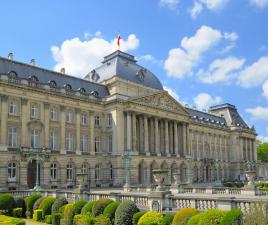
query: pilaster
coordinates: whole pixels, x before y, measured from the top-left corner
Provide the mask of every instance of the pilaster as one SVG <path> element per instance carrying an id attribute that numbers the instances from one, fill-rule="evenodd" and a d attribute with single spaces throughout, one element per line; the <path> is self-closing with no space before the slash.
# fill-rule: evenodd
<path id="1" fill-rule="evenodd" d="M 76 154 L 80 155 L 81 154 L 80 143 L 80 137 L 81 131 L 80 133 L 81 115 L 81 110 L 77 108 L 75 111 L 76 115 Z"/>
<path id="2" fill-rule="evenodd" d="M 1 98 L 1 136 L 2 136 L 1 140 L 1 144 L 3 145 L 7 145 L 7 128 L 8 112 L 8 102 L 7 104 L 8 96 L 6 95 L 2 95 L 0 96 Z"/>
<path id="3" fill-rule="evenodd" d="M 65 106 L 61 106 L 60 109 L 61 117 L 60 115 L 61 123 L 60 121 L 61 125 L 61 142 L 60 142 L 61 144 L 60 149 L 61 147 L 60 153 L 62 154 L 66 154 L 65 142 L 65 138 L 66 128 L 65 130 L 66 124 L 66 120 L 65 122 L 66 118 L 65 111 Z"/>

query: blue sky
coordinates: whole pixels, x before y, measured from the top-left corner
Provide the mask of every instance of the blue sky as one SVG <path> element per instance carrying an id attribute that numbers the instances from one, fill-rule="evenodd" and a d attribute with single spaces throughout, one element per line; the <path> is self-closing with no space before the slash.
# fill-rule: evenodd
<path id="1" fill-rule="evenodd" d="M 20 1 L 1 1 L 1 15 L 0 56 L 6 56 L 10 52 L 14 52 L 14 58 L 19 61 L 28 62 L 35 57 L 38 66 L 58 70 L 62 67 L 66 68 L 67 73 L 81 77 L 98 65 L 103 57 L 116 49 L 116 38 L 119 30 L 122 38 L 121 49 L 135 55 L 141 65 L 145 66 L 157 75 L 167 90 L 182 103 L 202 109 L 214 104 L 229 102 L 236 105 L 239 111 L 249 125 L 255 125 L 261 139 L 268 142 L 268 30 L 266 24 L 268 20 L 268 0 L 149 0 L 123 0 L 111 1 L 107 0 L 89 1 L 84 0 L 68 1 L 36 1 L 30 0 Z"/>

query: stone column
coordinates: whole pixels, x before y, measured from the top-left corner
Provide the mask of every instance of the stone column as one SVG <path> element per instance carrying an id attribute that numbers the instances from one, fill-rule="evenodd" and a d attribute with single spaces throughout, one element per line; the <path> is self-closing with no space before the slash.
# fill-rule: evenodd
<path id="1" fill-rule="evenodd" d="M 45 135 L 44 146 L 47 148 L 51 147 L 49 145 L 49 130 L 50 120 L 49 105 L 50 107 L 49 103 L 44 103 L 44 137 Z"/>
<path id="2" fill-rule="evenodd" d="M 91 111 L 89 111 L 89 138 L 89 151 L 91 155 L 95 155 L 95 138 L 94 134 L 95 122 L 94 113 Z M 112 149 L 113 151 L 114 153 L 114 149 Z M 114 143 L 114 140 L 113 141 Z"/>
<path id="3" fill-rule="evenodd" d="M 186 125 L 184 122 L 182 125 L 182 130 L 183 144 L 183 154 L 184 156 L 187 155 L 187 145 L 186 141 L 187 143 L 186 134 Z"/>
<path id="4" fill-rule="evenodd" d="M 160 155 L 160 144 L 159 129 L 158 122 L 158 118 L 155 118 L 154 123 L 155 121 L 155 152 L 158 154 L 156 155 Z"/>
<path id="5" fill-rule="evenodd" d="M 179 155 L 178 142 L 178 129 L 177 131 L 178 127 L 177 128 L 178 125 L 176 121 L 174 121 L 174 149 L 175 147 L 174 151 L 176 155 Z"/>
<path id="6" fill-rule="evenodd" d="M 174 144 L 173 144 L 174 142 L 173 137 L 174 139 L 173 134 L 174 136 L 173 131 L 172 125 L 173 127 L 173 123 L 171 120 L 169 123 L 169 153 L 172 154 L 174 153 Z"/>
<path id="7" fill-rule="evenodd" d="M 240 136 L 239 142 L 240 148 L 240 157 L 241 161 L 244 161 L 245 158 L 243 144 L 243 140 Z"/>
<path id="8" fill-rule="evenodd" d="M 149 135 L 148 137 L 148 120 L 147 115 L 144 115 L 144 150 L 146 154 L 149 154 L 149 150 L 148 139 Z"/>
<path id="9" fill-rule="evenodd" d="M 190 140 L 189 125 L 190 124 L 186 124 L 186 144 L 187 154 L 190 155 L 191 155 Z"/>
<path id="10" fill-rule="evenodd" d="M 139 142 L 139 146 L 140 152 L 144 153 L 144 138 L 143 134 L 144 136 L 143 123 L 143 119 L 141 115 L 139 118 L 139 135 L 140 133 Z"/>
<path id="11" fill-rule="evenodd" d="M 253 158 L 256 163 L 257 159 L 257 155 L 256 146 L 256 142 L 254 138 L 253 140 L 253 144 L 252 142 L 253 146 L 253 157 L 255 158 Z"/>
<path id="12" fill-rule="evenodd" d="M 2 136 L 1 140 L 1 144 L 5 146 L 7 145 L 7 132 L 8 134 L 7 128 L 8 112 L 8 105 L 7 101 L 8 97 L 7 95 L 1 95 L 1 136 Z"/>
<path id="13" fill-rule="evenodd" d="M 227 142 L 227 135 L 224 140 L 224 147 L 225 157 L 225 161 L 229 161 L 228 157 L 228 153 Z"/>
<path id="14" fill-rule="evenodd" d="M 27 144 L 27 138 L 28 134 L 27 129 L 27 118 L 28 120 L 27 114 L 28 116 L 27 104 L 28 100 L 26 98 L 22 98 L 21 101 L 21 124 L 22 122 L 21 127 L 21 144 L 22 146 L 26 146 Z"/>
<path id="15" fill-rule="evenodd" d="M 165 120 L 165 154 L 169 154 L 169 135 L 168 124 L 168 120 Z"/>
<path id="16" fill-rule="evenodd" d="M 154 131 L 155 133 L 154 126 L 154 122 L 153 118 L 150 118 L 150 136 L 149 134 L 150 142 L 149 151 L 152 152 L 156 153 L 155 152 L 154 149 Z"/>
<path id="17" fill-rule="evenodd" d="M 129 152 L 131 149 L 131 114 L 132 113 L 128 112 L 126 114 L 127 117 L 126 122 L 127 122 L 126 127 L 126 133 L 127 137 L 126 140 L 127 142 L 126 147 Z"/>
<path id="18" fill-rule="evenodd" d="M 201 136 L 202 140 L 202 156 L 199 158 L 204 158 L 205 156 L 205 133 L 202 133 L 202 138 Z M 201 134 L 200 133 L 200 135 L 201 135 Z"/>
<path id="19" fill-rule="evenodd" d="M 132 116 L 132 150 L 133 152 L 137 152 L 137 135 L 136 120 L 136 115 L 133 111 Z"/>
<path id="20" fill-rule="evenodd" d="M 65 143 L 65 135 L 66 131 L 65 124 L 66 117 L 65 116 L 65 106 L 61 106 L 60 108 L 61 112 L 61 137 L 61 154 L 66 154 Z"/>
<path id="21" fill-rule="evenodd" d="M 77 108 L 75 111 L 76 113 L 76 154 L 81 155 L 80 142 L 80 136 L 81 132 L 80 131 L 81 115 L 81 110 Z"/>
<path id="22" fill-rule="evenodd" d="M 245 149 L 246 161 L 250 160 L 249 159 L 248 152 L 248 147 L 247 138 L 244 139 Z"/>

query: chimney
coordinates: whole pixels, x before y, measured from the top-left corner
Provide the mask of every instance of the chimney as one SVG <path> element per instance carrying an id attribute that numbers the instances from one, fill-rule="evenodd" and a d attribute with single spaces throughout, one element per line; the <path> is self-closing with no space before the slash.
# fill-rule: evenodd
<path id="1" fill-rule="evenodd" d="M 63 68 L 65 67 L 61 68 L 60 72 L 63 74 L 65 74 L 65 68 Z"/>
<path id="2" fill-rule="evenodd" d="M 13 60 L 13 53 L 12 52 L 8 54 L 8 59 Z"/>
<path id="3" fill-rule="evenodd" d="M 31 59 L 30 64 L 30 65 L 35 66 L 36 64 L 35 59 Z"/>

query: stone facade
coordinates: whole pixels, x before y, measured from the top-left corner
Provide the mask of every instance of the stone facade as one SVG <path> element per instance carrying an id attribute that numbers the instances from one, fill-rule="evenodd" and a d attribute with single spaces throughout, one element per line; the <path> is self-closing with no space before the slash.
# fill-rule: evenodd
<path id="1" fill-rule="evenodd" d="M 249 164 L 254 168 L 256 167 L 255 130 L 248 127 L 238 113 L 235 106 L 228 104 L 211 107 L 208 112 L 200 111 L 181 105 L 159 86 L 160 82 L 152 73 L 138 65 L 131 55 L 118 51 L 106 57 L 102 66 L 90 72 L 84 79 L 80 79 L 18 62 L 11 59 L 0 58 L 0 122 L 1 126 L 0 141 L 0 188 L 19 189 L 33 188 L 37 171 L 40 176 L 40 183 L 42 188 L 74 188 L 76 184 L 76 173 L 82 172 L 87 174 L 87 185 L 91 187 L 122 187 L 124 183 L 125 172 L 124 167 L 124 156 L 127 151 L 130 156 L 130 184 L 136 186 L 151 186 L 154 182 L 152 171 L 161 168 L 170 171 L 166 180 L 168 185 L 174 182 L 173 173 L 180 171 L 182 183 L 204 185 L 219 180 L 237 179 L 243 175 Z M 40 165 L 40 169 L 36 170 L 36 150 L 43 156 Z M 102 73 L 111 74 L 102 79 Z M 135 78 L 129 76 L 133 73 Z M 34 75 L 28 76 L 27 72 Z M 65 81 L 64 85 L 58 84 Z"/>

